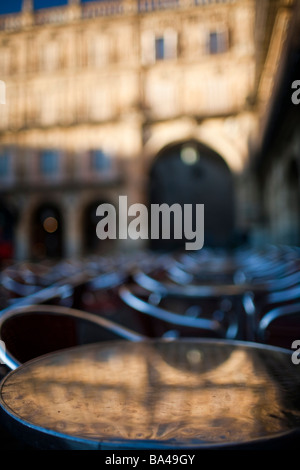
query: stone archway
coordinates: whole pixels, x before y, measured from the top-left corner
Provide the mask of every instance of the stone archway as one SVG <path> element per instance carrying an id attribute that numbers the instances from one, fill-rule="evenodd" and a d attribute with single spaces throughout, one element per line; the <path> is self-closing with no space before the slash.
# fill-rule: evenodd
<path id="1" fill-rule="evenodd" d="M 9 259 L 13 258 L 14 254 L 14 249 L 15 227 L 16 217 L 12 210 L 11 210 L 3 204 L 0 204 L 0 262 L 2 260 Z"/>
<path id="2" fill-rule="evenodd" d="M 31 232 L 31 257 L 34 259 L 53 258 L 60 259 L 63 255 L 63 223 L 61 213 L 59 209 L 55 204 L 49 203 L 44 203 L 36 208 L 32 215 Z"/>
<path id="3" fill-rule="evenodd" d="M 204 245 L 214 247 L 229 247 L 233 239 L 235 224 L 234 205 L 234 185 L 233 176 L 228 166 L 222 157 L 211 149 L 195 140 L 190 140 L 184 142 L 173 144 L 163 148 L 157 155 L 150 170 L 149 204 L 159 204 L 166 203 L 170 205 L 178 203 L 182 206 L 186 204 L 204 204 Z M 172 236 L 170 240 L 150 240 L 151 249 L 177 249 L 183 246 L 184 240 L 175 240 Z"/>

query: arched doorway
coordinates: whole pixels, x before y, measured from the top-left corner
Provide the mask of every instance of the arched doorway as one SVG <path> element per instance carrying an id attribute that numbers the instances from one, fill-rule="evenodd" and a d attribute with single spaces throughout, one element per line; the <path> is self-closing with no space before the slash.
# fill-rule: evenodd
<path id="1" fill-rule="evenodd" d="M 0 204 L 0 261 L 7 259 L 12 259 L 14 255 L 14 235 L 15 225 L 16 219 L 15 221 L 15 216 L 12 211 L 2 204 Z"/>
<path id="2" fill-rule="evenodd" d="M 61 258 L 63 255 L 63 226 L 61 214 L 58 208 L 52 204 L 43 204 L 37 208 L 33 214 L 32 219 L 31 238 L 32 242 L 31 249 L 31 254 L 34 259 L 53 258 Z"/>
<path id="3" fill-rule="evenodd" d="M 85 255 L 98 254 L 102 254 L 107 253 L 113 249 L 114 245 L 114 240 L 109 239 L 101 240 L 97 237 L 96 229 L 97 225 L 101 218 L 95 214 L 99 205 L 104 204 L 109 202 L 102 200 L 92 202 L 87 205 L 83 212 L 83 251 Z"/>
<path id="4" fill-rule="evenodd" d="M 170 205 L 177 203 L 183 207 L 184 204 L 192 204 L 194 209 L 196 204 L 204 204 L 204 245 L 213 247 L 226 246 L 230 245 L 234 230 L 234 187 L 232 174 L 223 158 L 211 149 L 195 141 L 190 141 L 168 146 L 159 153 L 152 166 L 150 174 L 150 193 L 149 198 L 150 204 L 159 204 L 166 203 Z M 171 237 L 171 240 L 151 240 L 150 245 L 152 249 L 172 250 L 183 247 L 185 240 L 177 240 Z"/>

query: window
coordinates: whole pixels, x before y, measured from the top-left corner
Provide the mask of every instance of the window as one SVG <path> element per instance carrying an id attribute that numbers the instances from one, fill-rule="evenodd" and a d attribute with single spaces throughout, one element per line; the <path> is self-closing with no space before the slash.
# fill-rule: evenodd
<path id="1" fill-rule="evenodd" d="M 177 32 L 171 29 L 166 29 L 164 34 L 155 38 L 155 56 L 156 60 L 160 60 L 175 59 L 177 56 Z"/>
<path id="2" fill-rule="evenodd" d="M 224 31 L 211 31 L 209 35 L 208 46 L 208 53 L 211 54 L 218 54 L 226 52 L 228 49 L 228 35 L 227 31 L 222 30 Z"/>
<path id="3" fill-rule="evenodd" d="M 148 65 L 153 64 L 157 61 L 167 60 L 168 59 L 177 59 L 177 42 L 178 40 L 176 31 L 170 28 L 162 32 L 154 35 L 153 31 L 148 30 L 143 32 L 141 38 L 141 60 L 144 65 Z"/>
<path id="4" fill-rule="evenodd" d="M 101 67 L 108 62 L 110 49 L 110 44 L 106 36 L 98 36 L 94 37 L 92 36 L 87 38 L 87 44 L 88 64 L 92 66 Z"/>
<path id="5" fill-rule="evenodd" d="M 53 71 L 57 69 L 59 64 L 59 51 L 60 53 L 58 41 L 50 40 L 44 44 L 41 49 L 41 58 L 40 56 L 41 66 L 43 71 L 49 72 Z"/>
<path id="6" fill-rule="evenodd" d="M 155 54 L 156 60 L 161 60 L 165 58 L 165 46 L 164 37 L 159 37 L 155 39 Z"/>
<path id="7" fill-rule="evenodd" d="M 51 176 L 57 174 L 58 170 L 58 152 L 54 150 L 44 150 L 40 156 L 40 170 L 43 175 L 47 176 Z"/>
<path id="8" fill-rule="evenodd" d="M 0 104 L 6 104 L 6 86 L 4 81 L 0 80 Z"/>
<path id="9" fill-rule="evenodd" d="M 0 178 L 4 178 L 9 176 L 10 172 L 10 162 L 9 153 L 6 151 L 2 151 L 0 154 Z"/>
<path id="10" fill-rule="evenodd" d="M 90 158 L 91 170 L 99 172 L 104 171 L 110 169 L 111 165 L 111 161 L 108 155 L 101 150 L 102 149 L 99 149 L 91 151 Z"/>

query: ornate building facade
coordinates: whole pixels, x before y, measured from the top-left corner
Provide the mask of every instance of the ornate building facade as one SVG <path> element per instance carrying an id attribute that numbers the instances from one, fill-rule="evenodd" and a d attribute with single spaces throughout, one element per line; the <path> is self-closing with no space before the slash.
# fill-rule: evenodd
<path id="1" fill-rule="evenodd" d="M 5 104 L 0 104 L 0 176 L 2 245 L 13 240 L 13 256 L 18 259 L 39 258 L 45 256 L 78 256 L 111 248 L 96 238 L 96 208 L 102 201 L 117 205 L 119 195 L 127 195 L 129 204 L 158 202 L 205 203 L 207 238 L 213 244 L 225 244 L 239 231 L 248 230 L 250 221 L 255 219 L 253 192 L 245 182 L 245 171 L 249 165 L 250 148 L 260 123 L 261 109 L 265 108 L 290 16 L 291 1 L 273 1 L 272 17 L 266 10 L 268 2 L 251 0 L 111 0 L 81 3 L 73 0 L 64 6 L 35 10 L 31 1 L 24 0 L 21 12 L 0 16 L 0 79 L 5 83 Z M 123 241 L 123 249 L 129 248 L 129 241 Z"/>
<path id="2" fill-rule="evenodd" d="M 277 73 L 273 75 L 273 84 L 270 97 L 264 111 L 257 139 L 257 146 L 251 166 L 251 171 L 257 182 L 257 190 L 260 201 L 260 219 L 264 238 L 270 240 L 275 244 L 300 245 L 300 99 L 300 2 L 296 2 L 292 14 L 282 52 L 277 61 Z M 274 27 L 273 35 L 274 41 L 279 32 L 277 27 L 277 31 Z"/>

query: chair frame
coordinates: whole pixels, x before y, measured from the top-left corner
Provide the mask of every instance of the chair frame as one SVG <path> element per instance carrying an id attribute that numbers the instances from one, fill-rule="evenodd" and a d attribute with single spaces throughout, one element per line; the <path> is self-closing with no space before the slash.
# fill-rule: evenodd
<path id="1" fill-rule="evenodd" d="M 179 326 L 195 328 L 195 331 L 204 330 L 219 335 L 224 338 L 228 338 L 232 339 L 235 338 L 238 330 L 238 325 L 232 323 L 226 331 L 218 321 L 201 318 L 195 318 L 178 314 L 156 306 L 151 304 L 135 295 L 126 285 L 119 288 L 119 295 L 125 304 L 139 312 L 153 317 L 170 324 Z"/>
<path id="2" fill-rule="evenodd" d="M 62 315 L 80 319 L 88 321 L 104 328 L 119 336 L 120 338 L 131 341 L 141 341 L 147 339 L 146 337 L 127 328 L 113 322 L 100 316 L 80 310 L 67 307 L 51 305 L 27 305 L 27 306 L 11 308 L 2 315 L 0 317 L 0 340 L 3 340 L 2 333 L 3 326 L 6 321 L 19 315 L 23 315 L 29 313 L 38 313 L 41 315 L 45 314 Z M 9 369 L 13 370 L 22 365 L 9 352 L 5 346 L 5 349 L 0 341 L 0 359 Z"/>
<path id="3" fill-rule="evenodd" d="M 271 310 L 263 316 L 258 325 L 257 330 L 257 336 L 258 340 L 264 343 L 266 342 L 266 334 L 267 330 L 274 321 L 280 318 L 285 317 L 291 316 L 299 313 L 300 318 L 300 303 L 296 303 L 294 304 L 288 305 L 275 308 Z"/>

